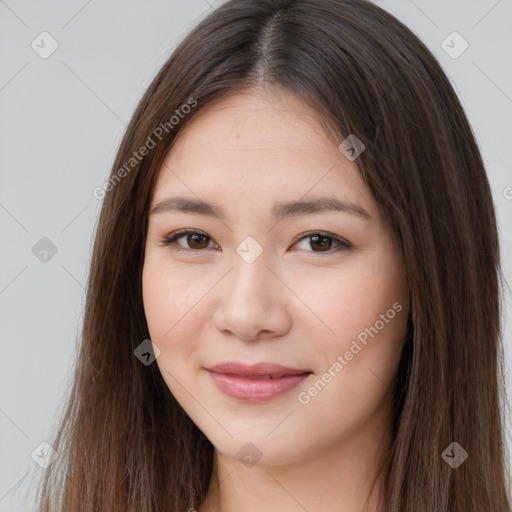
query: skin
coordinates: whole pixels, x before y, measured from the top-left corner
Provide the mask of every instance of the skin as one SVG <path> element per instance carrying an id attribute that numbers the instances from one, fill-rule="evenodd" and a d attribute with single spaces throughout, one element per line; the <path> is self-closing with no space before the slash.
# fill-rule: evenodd
<path id="1" fill-rule="evenodd" d="M 161 352 L 156 361 L 169 390 L 215 447 L 213 476 L 200 512 L 213 510 L 254 512 L 273 510 L 277 503 L 282 512 L 337 510 L 343 512 L 362 511 L 373 480 L 378 480 L 367 509 L 376 512 L 381 480 L 377 463 L 385 460 L 389 446 L 391 419 L 391 390 L 406 332 L 409 298 L 402 261 L 374 199 L 354 164 L 341 153 L 336 142 L 323 130 L 316 113 L 294 93 L 281 89 L 255 89 L 235 92 L 206 106 L 178 137 L 159 172 L 150 209 L 167 197 L 183 196 L 213 202 L 225 209 L 225 218 L 171 211 L 150 215 L 143 272 L 143 298 L 151 339 Z M 205 367 L 234 359 L 248 364 L 267 361 L 314 372 L 295 388 L 264 403 L 250 403 L 228 397 L 217 389 Z M 270 213 L 275 202 L 333 196 L 359 205 L 371 215 L 371 221 L 346 212 L 322 212 L 275 220 Z M 332 368 L 361 332 L 374 325 L 396 303 L 402 307 L 372 338 L 337 373 Z M 256 239 L 263 252 L 250 264 L 235 251 L 248 235 Z M 298 395 L 306 392 L 330 367 L 332 379 L 306 404 L 299 402 Z M 186 228 L 203 231 L 207 238 L 183 236 L 173 245 L 165 246 L 161 241 L 173 231 Z M 313 230 L 351 242 L 352 248 L 339 248 L 334 237 L 315 244 L 312 238 L 293 239 Z M 250 441 L 262 456 L 255 465 L 245 464 L 236 454 Z"/>

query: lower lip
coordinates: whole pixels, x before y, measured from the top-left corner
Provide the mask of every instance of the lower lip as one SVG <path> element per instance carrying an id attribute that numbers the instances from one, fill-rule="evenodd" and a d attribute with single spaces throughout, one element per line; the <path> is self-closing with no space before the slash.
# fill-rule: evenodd
<path id="1" fill-rule="evenodd" d="M 208 371 L 218 389 L 228 396 L 237 399 L 248 402 L 261 402 L 269 400 L 294 388 L 302 381 L 310 375 L 310 373 L 286 376 L 274 379 L 251 379 L 233 375 L 216 373 Z"/>

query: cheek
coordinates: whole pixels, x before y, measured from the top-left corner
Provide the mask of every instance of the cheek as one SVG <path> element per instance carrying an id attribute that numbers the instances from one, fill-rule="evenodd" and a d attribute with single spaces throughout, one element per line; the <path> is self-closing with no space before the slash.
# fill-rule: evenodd
<path id="1" fill-rule="evenodd" d="M 201 292 L 194 287 L 187 286 L 180 282 L 174 269 L 150 255 L 144 264 L 142 279 L 144 310 L 151 340 L 160 350 L 160 355 L 157 360 L 158 365 L 167 369 L 174 374 L 177 368 L 184 366 L 179 362 L 192 355 L 194 347 L 193 340 L 198 337 L 191 336 L 189 330 L 200 325 L 195 319 L 198 310 L 192 306 L 198 302 Z M 163 371 L 162 374 L 167 381 L 168 377 Z"/>
<path id="2" fill-rule="evenodd" d="M 338 296 L 332 296 L 334 308 L 326 306 L 323 313 L 336 335 L 318 339 L 317 351 L 321 355 L 315 378 L 310 383 L 310 387 L 303 389 L 298 399 L 302 408 L 301 421 L 306 421 L 314 431 L 323 431 L 327 443 L 338 438 L 347 436 L 360 430 L 367 422 L 382 421 L 381 411 L 384 404 L 389 404 L 389 396 L 396 373 L 406 332 L 408 310 L 405 304 L 399 300 L 404 298 L 375 289 L 373 294 L 366 295 L 364 300 L 355 298 L 350 302 L 346 294 L 338 292 Z M 337 412 L 326 417 L 325 410 Z"/>
<path id="3" fill-rule="evenodd" d="M 144 310 L 151 340 L 161 350 L 156 363 L 163 378 L 169 390 L 182 407 L 188 409 L 190 397 L 184 389 L 191 389 L 190 376 L 190 364 L 200 364 L 195 359 L 197 352 L 197 344 L 193 341 L 200 338 L 196 335 L 199 324 L 197 317 L 197 309 L 192 306 L 198 302 L 201 291 L 196 289 L 199 297 L 194 296 L 194 287 L 187 287 L 176 277 L 177 272 L 164 262 L 150 256 L 145 260 L 142 279 Z"/>
<path id="4" fill-rule="evenodd" d="M 143 299 L 144 309 L 150 333 L 155 343 L 159 341 L 165 345 L 181 338 L 176 334 L 186 329 L 193 324 L 193 320 L 200 310 L 200 302 L 207 290 L 209 284 L 203 279 L 194 279 L 191 286 L 191 280 L 184 277 L 183 273 L 163 257 L 148 250 L 144 265 L 142 277 Z"/>
<path id="5" fill-rule="evenodd" d="M 322 320 L 324 335 L 317 338 L 316 345 L 322 363 L 319 372 L 330 391 L 324 394 L 324 399 L 339 400 L 339 396 L 350 396 L 346 406 L 352 407 L 371 408 L 391 383 L 397 368 L 406 331 L 408 312 L 408 293 L 399 259 L 385 251 L 375 251 L 364 258 L 354 259 L 353 265 L 347 264 L 342 271 L 338 269 L 316 281 L 314 286 L 305 278 L 303 282 L 303 292 L 316 316 Z"/>
<path id="6" fill-rule="evenodd" d="M 408 303 L 408 293 L 403 278 L 402 270 L 397 261 L 375 251 L 362 257 L 348 259 L 343 267 L 324 269 L 319 273 L 310 274 L 304 271 L 301 276 L 297 275 L 294 280 L 294 291 L 308 307 L 311 313 L 309 315 L 314 325 L 318 324 L 328 352 L 330 347 L 337 350 L 342 349 L 361 333 L 364 339 L 364 333 L 378 322 L 377 327 L 379 331 L 393 331 L 399 333 L 404 327 L 402 317 L 398 320 L 397 309 L 405 310 Z"/>

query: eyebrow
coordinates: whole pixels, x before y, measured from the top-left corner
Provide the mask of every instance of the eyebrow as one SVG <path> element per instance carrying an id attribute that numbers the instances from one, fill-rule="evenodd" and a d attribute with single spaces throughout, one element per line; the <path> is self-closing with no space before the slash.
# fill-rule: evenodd
<path id="1" fill-rule="evenodd" d="M 283 203 L 276 203 L 272 210 L 273 216 L 280 220 L 286 217 L 298 216 L 308 214 L 330 212 L 341 212 L 350 214 L 368 220 L 372 220 L 371 216 L 365 209 L 358 205 L 350 202 L 333 197 L 320 197 L 307 200 Z M 222 208 L 218 205 L 200 200 L 181 197 L 166 198 L 154 206 L 150 211 L 150 215 L 154 215 L 172 212 L 177 212 L 201 215 L 214 216 L 224 220 L 225 214 Z"/>

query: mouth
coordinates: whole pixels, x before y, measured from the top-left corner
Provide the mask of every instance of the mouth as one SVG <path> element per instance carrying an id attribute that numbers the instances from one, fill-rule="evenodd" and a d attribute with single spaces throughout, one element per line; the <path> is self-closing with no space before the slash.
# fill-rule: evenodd
<path id="1" fill-rule="evenodd" d="M 267 362 L 261 362 L 250 365 L 238 362 L 232 362 L 230 361 L 211 366 L 206 370 L 221 374 L 234 375 L 249 378 L 279 378 L 284 376 L 299 375 L 312 372 L 308 369 L 300 369 L 283 366 L 275 363 Z"/>
<path id="2" fill-rule="evenodd" d="M 206 368 L 217 388 L 227 396 L 246 402 L 260 402 L 270 400 L 290 390 L 312 374 L 311 370 L 292 368 L 272 363 L 259 363 L 252 365 L 247 365 L 235 362 L 228 362 Z"/>
<path id="3" fill-rule="evenodd" d="M 231 375 L 235 377 L 250 379 L 255 380 L 270 380 L 277 379 L 288 376 L 289 375 L 262 375 L 264 376 L 250 375 L 232 374 L 223 374 L 226 375 Z"/>

